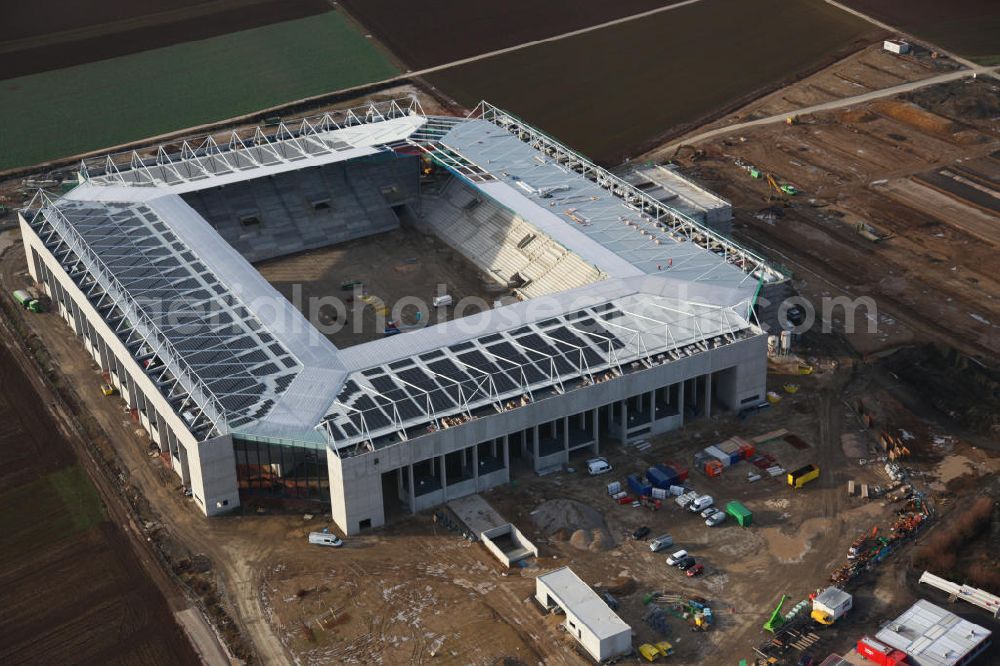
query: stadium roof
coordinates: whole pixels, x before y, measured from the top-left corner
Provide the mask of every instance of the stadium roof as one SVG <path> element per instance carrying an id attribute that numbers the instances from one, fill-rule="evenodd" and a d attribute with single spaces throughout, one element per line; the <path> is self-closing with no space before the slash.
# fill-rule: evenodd
<path id="1" fill-rule="evenodd" d="M 298 121 L 162 146 L 146 157 L 133 152 L 87 161 L 81 165 L 81 185 L 56 201 L 41 192 L 24 211 L 28 220 L 163 389 L 179 413 L 203 436 L 232 432 L 305 441 L 344 449 L 439 426 L 443 417 L 504 408 L 505 399 L 569 390 L 609 372 L 619 374 L 729 343 L 753 329 L 746 318 L 760 283 L 784 278 L 755 255 L 646 195 L 508 114 L 485 104 L 469 119 L 424 116 L 415 101 L 379 103 Z M 484 193 L 606 272 L 608 280 L 338 351 L 179 195 L 187 192 L 388 151 L 426 152 Z"/>

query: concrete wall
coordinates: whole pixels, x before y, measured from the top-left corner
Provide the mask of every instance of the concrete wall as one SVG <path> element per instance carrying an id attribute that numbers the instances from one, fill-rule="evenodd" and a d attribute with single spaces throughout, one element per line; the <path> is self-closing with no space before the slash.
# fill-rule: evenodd
<path id="1" fill-rule="evenodd" d="M 529 556 L 538 557 L 538 548 L 531 542 L 512 524 L 508 523 L 482 532 L 480 538 L 484 546 L 503 564 L 508 567 Z M 523 552 L 512 557 L 497 546 L 492 540 L 508 534 L 516 549 Z"/>
<path id="2" fill-rule="evenodd" d="M 723 347 L 659 365 L 581 389 L 572 390 L 505 412 L 494 414 L 355 456 L 340 458 L 331 450 L 328 455 L 333 520 L 348 534 L 356 534 L 361 523 L 375 527 L 385 524 L 381 479 L 382 474 L 491 440 L 502 439 L 507 434 L 530 429 L 552 421 L 585 412 L 663 387 L 717 372 L 724 380 L 707 386 L 731 409 L 738 409 L 744 399 L 761 400 L 766 393 L 766 336 L 758 335 Z M 445 488 L 416 497 L 410 509 L 419 511 L 461 496 L 452 488 Z M 651 422 L 648 426 L 629 428 L 629 432 L 650 428 L 644 435 L 666 432 L 683 424 L 683 409 L 680 415 Z M 487 483 L 480 477 L 475 485 L 480 491 L 507 481 L 509 476 L 496 473 Z M 548 464 L 565 455 L 557 454 L 539 462 Z M 509 462 L 509 450 L 504 459 Z"/>
<path id="3" fill-rule="evenodd" d="M 97 353 L 90 352 L 103 371 L 108 372 L 128 407 L 146 412 L 138 421 L 149 433 L 156 432 L 155 441 L 161 451 L 169 451 L 173 470 L 191 490 L 200 510 L 209 516 L 228 512 L 240 505 L 231 437 L 221 437 L 199 442 L 122 342 L 24 219 L 19 215 L 22 236 L 31 277 L 40 283 L 57 307 L 53 308 L 69 325 L 78 337 L 84 337 Z M 83 351 L 87 350 L 86 343 L 81 345 Z"/>

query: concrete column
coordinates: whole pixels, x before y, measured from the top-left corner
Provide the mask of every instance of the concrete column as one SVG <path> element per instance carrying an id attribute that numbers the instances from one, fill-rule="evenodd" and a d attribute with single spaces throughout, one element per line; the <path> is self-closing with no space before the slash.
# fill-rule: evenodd
<path id="1" fill-rule="evenodd" d="M 509 440 L 508 435 L 505 434 L 502 439 L 501 443 L 503 460 L 504 467 L 508 470 L 508 478 L 509 476 Z"/>
<path id="2" fill-rule="evenodd" d="M 648 401 L 648 408 L 650 416 L 650 421 L 653 422 L 656 420 L 655 403 L 655 390 L 646 394 L 646 398 Z"/>
<path id="3" fill-rule="evenodd" d="M 478 490 L 479 467 L 479 459 L 478 455 L 479 445 L 477 444 L 472 447 L 472 457 L 473 477 L 477 482 L 477 488 Z M 494 441 L 493 447 L 495 451 L 495 439 Z"/>
<path id="4" fill-rule="evenodd" d="M 563 417 L 563 437 L 564 451 L 568 453 L 569 449 L 569 417 Z"/>
<path id="5" fill-rule="evenodd" d="M 437 458 L 438 463 L 440 467 L 439 473 L 442 489 L 447 488 L 447 474 L 445 460 L 445 456 L 442 455 Z"/>
<path id="6" fill-rule="evenodd" d="M 404 489 L 403 476 L 404 468 L 399 468 L 396 470 L 397 490 L 397 499 L 400 501 L 405 501 L 404 494 Z"/>
<path id="7" fill-rule="evenodd" d="M 598 428 L 599 424 L 599 409 L 595 408 L 591 413 L 592 423 L 593 427 L 592 429 L 594 441 L 592 449 L 595 455 L 599 453 L 599 432 Z"/>
<path id="8" fill-rule="evenodd" d="M 409 498 L 408 507 L 411 513 L 415 513 L 414 509 L 415 505 L 415 484 L 413 467 L 412 463 L 406 467 L 408 475 L 408 490 Z"/>
<path id="9" fill-rule="evenodd" d="M 620 401 L 621 409 L 620 408 L 621 419 L 621 427 L 620 438 L 623 443 L 627 440 L 628 424 L 628 402 L 626 398 L 625 400 Z"/>
<path id="10" fill-rule="evenodd" d="M 539 455 L 539 426 L 535 425 L 532 430 L 533 434 L 532 448 L 533 462 L 536 466 L 537 470 L 537 462 Z"/>
<path id="11" fill-rule="evenodd" d="M 712 379 L 712 374 L 708 373 L 705 377 L 704 406 L 704 413 L 706 418 L 711 417 L 711 409 Z"/>
<path id="12" fill-rule="evenodd" d="M 685 420 L 685 397 L 684 395 L 686 382 L 681 382 L 678 387 L 678 407 L 680 418 L 680 423 L 683 427 Z"/>
<path id="13" fill-rule="evenodd" d="M 497 457 L 497 439 L 495 438 L 490 441 L 491 456 L 495 458 Z M 506 434 L 503 438 L 506 439 Z"/>

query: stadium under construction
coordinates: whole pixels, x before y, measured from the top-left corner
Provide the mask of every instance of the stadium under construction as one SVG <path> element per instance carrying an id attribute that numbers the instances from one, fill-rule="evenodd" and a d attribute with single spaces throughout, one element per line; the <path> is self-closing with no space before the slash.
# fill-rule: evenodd
<path id="1" fill-rule="evenodd" d="M 426 116 L 415 100 L 395 100 L 264 127 L 236 131 L 83 162 L 76 187 L 57 199 L 41 191 L 19 215 L 29 270 L 207 516 L 231 511 L 252 495 L 326 502 L 336 524 L 347 534 L 382 525 L 394 511 L 416 511 L 508 482 L 515 474 L 544 472 L 597 453 L 608 440 L 628 441 L 678 428 L 688 420 L 755 407 L 765 396 L 767 338 L 754 317 L 756 299 L 785 281 L 785 275 L 727 237 L 727 204 L 666 169 L 645 168 L 620 179 L 510 114 L 483 102 L 468 118 Z M 462 256 L 499 295 L 491 307 L 463 316 L 443 298 L 423 325 L 400 327 L 387 320 L 376 338 L 339 348 L 253 267 L 257 263 L 393 232 L 403 225 L 437 237 Z M 364 298 L 364 285 L 348 285 Z"/>

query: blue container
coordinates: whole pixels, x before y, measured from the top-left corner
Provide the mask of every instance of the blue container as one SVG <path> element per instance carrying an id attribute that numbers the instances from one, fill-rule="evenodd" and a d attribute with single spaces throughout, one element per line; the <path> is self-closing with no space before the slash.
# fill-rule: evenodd
<path id="1" fill-rule="evenodd" d="M 646 476 L 650 484 L 654 487 L 662 489 L 668 489 L 670 484 L 670 479 L 667 474 L 655 467 L 650 467 L 647 471 Z"/>
<path id="2" fill-rule="evenodd" d="M 638 496 L 647 496 L 651 495 L 652 486 L 650 484 L 642 482 L 638 476 L 634 474 L 630 474 L 627 478 L 627 484 L 632 493 Z"/>
<path id="3" fill-rule="evenodd" d="M 730 455 L 730 465 L 734 465 L 740 462 L 742 453 L 740 450 L 731 454 Z"/>
<path id="4" fill-rule="evenodd" d="M 674 467 L 665 463 L 661 463 L 654 466 L 669 477 L 673 485 L 680 485 L 681 479 L 681 473 Z"/>

